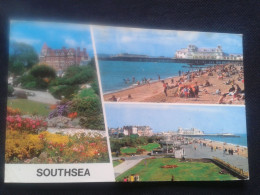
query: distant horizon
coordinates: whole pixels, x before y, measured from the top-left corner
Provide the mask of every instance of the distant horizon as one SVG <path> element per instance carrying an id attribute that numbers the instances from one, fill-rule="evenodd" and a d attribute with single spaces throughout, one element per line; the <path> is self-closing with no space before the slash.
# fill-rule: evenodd
<path id="1" fill-rule="evenodd" d="M 245 106 L 227 106 L 205 105 L 186 105 L 164 104 L 131 104 L 105 103 L 106 120 L 108 128 L 112 127 L 115 128 L 134 124 L 137 126 L 150 126 L 154 132 L 164 132 L 177 130 L 180 126 L 185 129 L 195 128 L 203 131 L 208 134 L 219 133 L 246 134 L 246 129 Z"/>
<path id="2" fill-rule="evenodd" d="M 208 135 L 221 134 L 222 134 L 228 133 L 230 132 L 227 132 L 223 131 L 223 133 L 222 133 L 222 129 L 221 132 L 221 133 L 217 132 L 213 132 L 209 133 L 205 132 L 205 130 L 199 129 L 195 127 L 192 127 L 199 130 L 200 130 L 204 132 L 204 134 Z M 179 129 L 175 130 L 169 130 L 165 131 L 153 130 L 152 128 L 150 129 L 154 132 L 152 133 L 159 133 L 166 132 L 164 133 L 169 132 L 177 132 L 178 130 Z M 123 126 L 119 127 L 108 127 L 108 129 L 112 129 L 123 128 Z M 147 126 L 151 127 L 148 125 L 123 125 L 126 126 Z M 230 133 L 236 135 L 241 134 L 248 134 L 246 133 Z M 182 128 L 184 130 L 189 130 L 192 128 L 187 128 L 179 127 Z"/>
<path id="3" fill-rule="evenodd" d="M 200 48 L 215 48 L 219 45 L 222 45 L 223 52 L 231 54 L 243 54 L 242 38 L 242 34 L 217 33 L 211 32 L 188 31 L 174 30 L 145 29 L 139 28 L 122 27 L 102 26 L 95 26 L 94 24 L 93 28 L 95 43 L 96 43 L 97 55 L 102 54 L 106 54 L 113 55 L 123 53 L 127 53 L 143 55 L 156 56 L 163 56 L 172 58 L 177 50 L 188 47 L 188 45 L 195 45 Z"/>

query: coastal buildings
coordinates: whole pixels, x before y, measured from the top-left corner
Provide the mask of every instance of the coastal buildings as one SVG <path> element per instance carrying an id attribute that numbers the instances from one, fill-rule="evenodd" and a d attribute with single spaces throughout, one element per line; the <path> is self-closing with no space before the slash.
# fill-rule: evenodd
<path id="1" fill-rule="evenodd" d="M 86 63 L 89 59 L 88 53 L 87 52 L 85 47 L 82 52 L 78 46 L 77 49 L 71 48 L 67 48 L 63 47 L 60 49 L 53 49 L 49 47 L 48 47 L 46 43 L 44 43 L 39 58 L 39 63 L 48 65 L 55 69 L 58 72 L 62 72 L 68 68 L 69 67 L 75 65 L 81 65 L 86 64 Z"/>
<path id="2" fill-rule="evenodd" d="M 133 135 L 146 136 L 152 136 L 153 134 L 152 129 L 148 126 L 125 126 L 121 128 L 109 128 L 109 130 L 108 131 L 110 136 L 116 136 L 120 134 L 123 134 L 125 136 Z"/>
<path id="3" fill-rule="evenodd" d="M 204 135 L 204 132 L 200 130 L 194 128 L 188 129 L 179 128 L 177 131 L 177 134 L 180 135 Z"/>
<path id="4" fill-rule="evenodd" d="M 188 45 L 188 47 L 176 51 L 175 56 L 175 58 L 180 59 L 203 59 L 222 60 L 243 60 L 243 56 L 240 54 L 230 54 L 224 53 L 221 46 L 217 46 L 216 48 L 198 48 L 197 46 L 193 45 Z"/>

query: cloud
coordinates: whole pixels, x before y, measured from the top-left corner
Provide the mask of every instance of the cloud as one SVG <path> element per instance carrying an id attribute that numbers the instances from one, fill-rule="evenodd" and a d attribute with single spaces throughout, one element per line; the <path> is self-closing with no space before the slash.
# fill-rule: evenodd
<path id="1" fill-rule="evenodd" d="M 32 45 L 41 43 L 41 40 L 37 39 L 24 38 L 12 37 L 11 36 L 10 40 L 13 41 L 26 43 Z"/>
<path id="2" fill-rule="evenodd" d="M 78 45 L 76 41 L 74 39 L 70 38 L 66 38 L 65 41 L 66 44 L 70 47 L 76 47 Z"/>

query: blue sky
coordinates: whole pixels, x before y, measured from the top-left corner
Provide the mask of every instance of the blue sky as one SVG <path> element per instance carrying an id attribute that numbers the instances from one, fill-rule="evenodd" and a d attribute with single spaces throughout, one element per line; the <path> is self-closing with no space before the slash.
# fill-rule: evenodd
<path id="1" fill-rule="evenodd" d="M 92 44 L 89 25 L 83 24 L 59 23 L 53 22 L 49 22 L 21 21 L 15 20 L 17 21 L 11 21 L 10 26 L 10 41 L 24 42 L 33 46 L 39 55 L 44 42 L 50 47 L 55 49 L 59 49 L 63 46 L 70 48 L 74 48 L 78 47 L 83 48 L 87 48 L 87 52 L 88 52 L 90 56 L 93 56 Z"/>
<path id="2" fill-rule="evenodd" d="M 105 106 L 106 116 L 108 127 L 112 128 L 121 127 L 125 125 L 147 125 L 151 127 L 156 132 L 166 131 L 171 130 L 176 130 L 180 127 L 185 128 L 191 128 L 193 127 L 204 131 L 204 133 L 246 133 L 245 106 L 222 106 L 200 105 L 180 105 L 158 104 L 130 104 L 106 103 Z"/>
<path id="3" fill-rule="evenodd" d="M 224 52 L 228 53 L 239 54 L 243 54 L 242 39 L 242 35 L 238 34 L 214 33 L 201 32 L 183 31 L 146 29 L 128 28 L 119 27 L 97 26 L 93 26 L 95 41 L 97 50 L 97 54 L 112 54 L 125 53 L 142 54 L 154 56 L 158 56 L 173 57 L 177 49 L 186 48 L 189 44 L 193 44 L 199 47 L 208 48 L 215 48 L 219 45 L 221 45 Z"/>

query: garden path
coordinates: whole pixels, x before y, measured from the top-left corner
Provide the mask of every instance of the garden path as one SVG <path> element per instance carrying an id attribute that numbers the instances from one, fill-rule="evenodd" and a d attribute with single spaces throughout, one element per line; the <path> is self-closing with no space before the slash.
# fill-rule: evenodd
<path id="1" fill-rule="evenodd" d="M 117 166 L 115 167 L 114 168 L 115 177 L 116 177 L 122 174 L 123 173 L 136 165 L 141 161 L 146 158 L 148 157 L 146 156 L 137 156 L 133 157 L 125 158 L 125 161 Z"/>
<path id="2" fill-rule="evenodd" d="M 49 104 L 56 104 L 58 100 L 59 99 L 55 99 L 49 92 L 43 91 L 38 91 L 23 89 L 19 88 L 15 87 L 17 88 L 13 88 L 16 90 L 28 92 L 30 93 L 31 92 L 35 94 L 34 96 L 28 96 L 29 101 L 30 100 L 39 102 Z"/>

